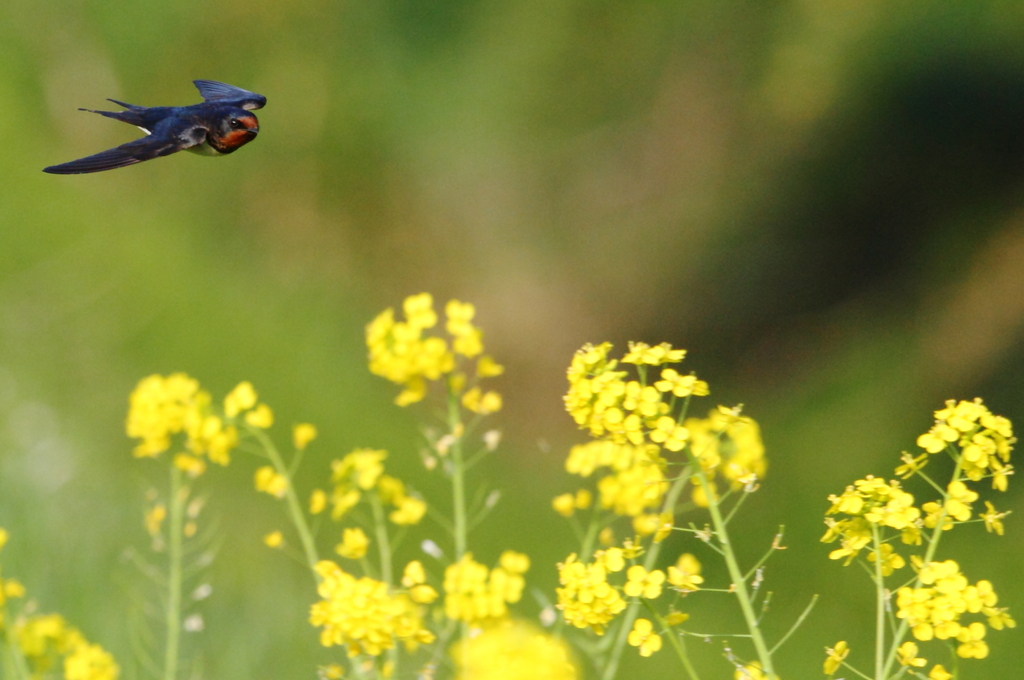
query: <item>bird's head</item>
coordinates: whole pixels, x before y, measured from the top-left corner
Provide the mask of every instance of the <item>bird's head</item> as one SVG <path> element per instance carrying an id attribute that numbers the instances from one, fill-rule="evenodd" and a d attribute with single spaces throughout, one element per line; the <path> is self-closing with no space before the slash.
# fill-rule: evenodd
<path id="1" fill-rule="evenodd" d="M 217 125 L 210 132 L 210 143 L 224 153 L 228 153 L 240 147 L 254 139 L 259 131 L 259 122 L 255 115 L 247 110 L 233 107 L 225 110 L 219 118 Z"/>

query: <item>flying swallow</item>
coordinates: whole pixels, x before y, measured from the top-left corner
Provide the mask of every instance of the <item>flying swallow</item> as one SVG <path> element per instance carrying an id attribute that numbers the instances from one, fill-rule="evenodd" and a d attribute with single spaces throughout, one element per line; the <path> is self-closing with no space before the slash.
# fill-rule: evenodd
<path id="1" fill-rule="evenodd" d="M 206 155 L 223 155 L 231 153 L 256 137 L 259 131 L 259 122 L 251 110 L 262 108 L 266 103 L 266 97 L 240 88 L 211 80 L 195 80 L 195 84 L 205 102 L 188 106 L 174 107 L 144 107 L 108 99 L 127 110 L 115 112 L 80 109 L 132 124 L 146 132 L 147 136 L 99 153 L 69 162 L 44 168 L 44 172 L 56 174 L 78 174 L 104 171 L 122 167 L 185 150 Z"/>

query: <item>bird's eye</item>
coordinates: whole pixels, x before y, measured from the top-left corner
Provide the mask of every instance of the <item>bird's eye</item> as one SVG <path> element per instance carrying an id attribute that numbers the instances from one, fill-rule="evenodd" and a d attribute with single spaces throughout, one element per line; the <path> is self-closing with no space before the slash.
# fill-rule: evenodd
<path id="1" fill-rule="evenodd" d="M 237 119 L 231 119 L 229 123 L 232 128 L 238 128 L 241 124 L 239 120 Z"/>

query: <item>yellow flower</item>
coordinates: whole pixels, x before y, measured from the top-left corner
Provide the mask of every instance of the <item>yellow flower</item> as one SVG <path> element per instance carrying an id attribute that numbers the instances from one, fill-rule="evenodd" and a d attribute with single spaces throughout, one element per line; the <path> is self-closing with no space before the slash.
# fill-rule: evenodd
<path id="1" fill-rule="evenodd" d="M 915 474 L 923 468 L 928 463 L 928 454 L 926 453 L 915 457 L 905 451 L 900 458 L 904 464 L 896 468 L 895 474 L 903 479 L 907 479 Z"/>
<path id="2" fill-rule="evenodd" d="M 2 596 L 0 599 L 1 601 L 3 597 L 15 599 L 24 597 L 26 593 L 25 587 L 17 579 L 2 579 Z"/>
<path id="3" fill-rule="evenodd" d="M 987 631 L 983 623 L 977 622 L 973 622 L 968 626 L 962 627 L 957 636 L 957 640 L 961 642 L 957 649 L 957 655 L 962 658 L 971 658 L 982 659 L 987 657 L 989 651 L 987 643 L 983 641 Z"/>
<path id="4" fill-rule="evenodd" d="M 283 547 L 284 539 L 282 532 L 277 530 L 266 535 L 263 540 L 265 545 L 272 548 L 278 548 Z"/>
<path id="5" fill-rule="evenodd" d="M 659 543 L 669 536 L 674 529 L 674 518 L 671 512 L 661 513 L 659 517 L 659 525 L 652 539 L 654 543 Z"/>
<path id="6" fill-rule="evenodd" d="M 647 619 L 639 618 L 635 620 L 633 629 L 628 636 L 628 643 L 632 646 L 639 647 L 640 656 L 647 657 L 660 649 L 662 645 L 662 641 L 659 635 L 653 632 L 653 624 Z"/>
<path id="7" fill-rule="evenodd" d="M 695 375 L 680 375 L 676 370 L 669 368 L 661 372 L 662 380 L 655 382 L 654 387 L 662 392 L 670 392 L 677 397 L 686 397 L 691 395 L 704 396 L 709 395 L 709 389 L 707 383 L 697 379 Z"/>
<path id="8" fill-rule="evenodd" d="M 698 590 L 704 579 L 700 576 L 701 566 L 696 557 L 688 553 L 684 553 L 678 559 L 675 565 L 669 566 L 667 570 L 667 581 L 680 592 L 686 593 Z"/>
<path id="9" fill-rule="evenodd" d="M 446 567 L 443 586 L 445 593 L 445 614 L 449 619 L 463 621 L 472 625 L 490 623 L 508 616 L 507 603 L 519 602 L 525 582 L 520 572 L 503 566 L 507 564 L 517 569 L 525 566 L 520 558 L 503 556 L 502 565 L 491 570 L 473 560 L 471 554 L 467 553 L 457 562 Z M 527 559 L 524 570 L 529 567 Z"/>
<path id="10" fill-rule="evenodd" d="M 488 628 L 480 634 L 457 643 L 451 651 L 450 657 L 456 664 L 456 680 L 577 680 L 581 675 L 572 660 L 570 650 L 564 642 L 521 622 L 508 621 L 500 625 Z"/>
<path id="11" fill-rule="evenodd" d="M 184 472 L 191 478 L 196 478 L 205 472 L 207 466 L 205 461 L 199 457 L 184 453 L 177 453 L 173 459 L 173 465 Z"/>
<path id="12" fill-rule="evenodd" d="M 677 611 L 671 611 L 665 618 L 666 624 L 671 627 L 679 625 L 689 619 L 689 615 L 685 613 Z"/>
<path id="13" fill-rule="evenodd" d="M 287 478 L 279 473 L 271 466 L 262 466 L 255 471 L 255 487 L 257 491 L 264 492 L 277 498 L 282 498 L 286 495 L 289 484 Z"/>
<path id="14" fill-rule="evenodd" d="M 570 493 L 566 493 L 558 496 L 553 499 L 552 506 L 556 512 L 566 518 L 570 517 L 574 514 L 576 509 L 574 496 Z"/>
<path id="15" fill-rule="evenodd" d="M 72 652 L 64 659 L 64 680 L 116 680 L 119 675 L 119 668 L 112 655 L 96 644 L 88 644 L 83 641 L 73 647 Z"/>
<path id="16" fill-rule="evenodd" d="M 311 515 L 318 515 L 326 508 L 327 500 L 327 494 L 321 489 L 315 489 L 311 494 L 309 507 Z"/>
<path id="17" fill-rule="evenodd" d="M 410 598 L 415 602 L 421 604 L 429 604 L 436 600 L 438 596 L 437 590 L 426 584 L 426 574 L 421 562 L 415 560 L 408 563 L 404 571 L 402 579 L 402 585 L 409 590 Z"/>
<path id="18" fill-rule="evenodd" d="M 256 408 L 245 415 L 245 420 L 250 425 L 262 429 L 266 429 L 272 426 L 274 419 L 272 410 L 266 404 L 260 403 Z"/>
<path id="19" fill-rule="evenodd" d="M 906 641 L 897 650 L 899 663 L 904 666 L 921 668 L 927 664 L 927 660 L 923 658 L 917 657 L 918 647 L 913 641 Z"/>
<path id="20" fill-rule="evenodd" d="M 905 560 L 902 556 L 895 552 L 891 544 L 882 544 L 878 553 L 875 551 L 870 552 L 867 558 L 869 562 L 874 563 L 879 559 L 879 552 L 881 555 L 881 572 L 883 576 L 888 576 L 892 574 L 894 570 L 902 568 L 906 564 Z"/>
<path id="21" fill-rule="evenodd" d="M 483 355 L 477 362 L 476 374 L 480 378 L 495 377 L 504 374 L 504 367 L 496 362 L 491 356 Z"/>
<path id="22" fill-rule="evenodd" d="M 154 537 L 160 533 L 161 525 L 167 514 L 166 506 L 162 503 L 158 503 L 145 513 L 145 526 L 148 533 Z"/>
<path id="23" fill-rule="evenodd" d="M 466 391 L 462 398 L 462 405 L 469 411 L 483 415 L 487 415 L 499 411 L 502 406 L 502 398 L 497 392 L 491 391 L 483 393 L 478 386 Z"/>
<path id="24" fill-rule="evenodd" d="M 251 409 L 256 405 L 258 397 L 253 385 L 247 381 L 243 381 L 236 386 L 224 399 L 224 413 L 229 418 L 235 418 L 239 413 Z"/>
<path id="25" fill-rule="evenodd" d="M 370 371 L 404 387 L 395 402 L 403 406 L 422 400 L 426 394 L 428 381 L 434 381 L 455 371 L 455 354 L 471 358 L 476 357 L 483 352 L 482 332 L 470 323 L 475 311 L 471 304 L 451 300 L 446 307 L 446 329 L 452 338 L 451 351 L 446 340 L 435 336 L 424 336 L 424 331 L 434 327 L 437 322 L 431 295 L 425 293 L 407 298 L 403 304 L 406 322 L 396 321 L 392 309 L 385 310 L 366 327 Z M 490 359 L 482 358 L 478 364 L 478 377 L 500 374 L 500 367 Z M 493 412 L 501 407 L 494 396 L 480 402 Z"/>
<path id="26" fill-rule="evenodd" d="M 832 648 L 826 648 L 826 659 L 824 663 L 824 673 L 830 676 L 835 674 L 849 654 L 850 651 L 846 641 L 840 641 Z"/>
<path id="27" fill-rule="evenodd" d="M 981 513 L 981 517 L 985 522 L 985 530 L 989 533 L 995 532 L 998 536 L 1002 536 L 1002 518 L 1007 516 L 1010 512 L 997 512 L 992 504 L 985 500 L 985 512 Z"/>
<path id="28" fill-rule="evenodd" d="M 749 484 L 752 479 L 763 479 L 767 469 L 767 461 L 759 427 L 754 419 L 738 415 L 737 409 L 728 409 L 721 406 L 709 412 L 707 419 L 689 418 L 683 423 L 689 434 L 690 447 L 705 473 L 711 478 L 720 473 L 730 484 L 731 488 L 737 490 Z"/>
<path id="29" fill-rule="evenodd" d="M 633 528 L 637 535 L 642 536 L 648 536 L 656 533 L 659 529 L 661 525 L 660 516 L 655 514 L 643 514 L 633 518 Z"/>
<path id="30" fill-rule="evenodd" d="M 949 515 L 962 522 L 966 521 L 971 518 L 972 512 L 971 503 L 978 499 L 978 494 L 970 490 L 962 481 L 953 481 L 947 486 L 948 497 L 944 505 L 946 511 Z"/>
<path id="31" fill-rule="evenodd" d="M 653 347 L 641 342 L 628 342 L 629 352 L 623 357 L 622 362 L 640 365 L 658 365 L 681 362 L 686 354 L 686 350 L 680 349 L 673 349 L 669 343 L 662 343 Z"/>
<path id="32" fill-rule="evenodd" d="M 322 646 L 344 645 L 350 657 L 362 654 L 377 656 L 394 647 L 397 639 L 403 641 L 408 649 L 415 649 L 416 645 L 432 643 L 436 636 L 423 627 L 418 605 L 406 595 L 390 596 L 387 584 L 365 577 L 358 579 L 342 570 L 336 563 L 321 560 L 315 568 L 321 579 L 317 589 L 321 599 L 312 606 L 310 620 L 311 624 L 322 628 L 320 639 Z"/>
<path id="33" fill-rule="evenodd" d="M 340 460 L 332 461 L 332 482 L 337 484 L 344 483 L 352 483 L 361 490 L 368 490 L 373 488 L 384 471 L 383 461 L 388 456 L 385 450 L 357 449 Z"/>
<path id="34" fill-rule="evenodd" d="M 627 606 L 617 589 L 607 582 L 607 569 L 601 562 L 595 562 L 587 565 L 578 561 L 575 554 L 571 554 L 564 563 L 558 565 L 560 582 L 563 587 L 557 589 L 558 601 L 557 608 L 561 610 L 566 621 L 579 628 L 590 628 L 600 635 L 604 634 L 605 626 Z"/>
<path id="35" fill-rule="evenodd" d="M 293 426 L 293 443 L 296 449 L 300 451 L 304 450 L 310 442 L 317 438 L 318 433 L 317 429 L 314 425 L 306 423 L 303 423 Z"/>
<path id="36" fill-rule="evenodd" d="M 650 431 L 649 436 L 652 441 L 660 444 L 670 451 L 680 451 L 685 445 L 690 435 L 689 430 L 685 427 L 679 424 L 671 416 L 662 416 L 656 421 L 654 429 Z"/>
<path id="37" fill-rule="evenodd" d="M 507 612 L 503 598 L 494 598 L 487 584 L 489 573 L 487 567 L 472 560 L 472 555 L 467 552 L 460 561 L 446 568 L 443 588 L 446 594 L 445 611 L 449 619 L 470 622 L 503 617 Z"/>
<path id="38" fill-rule="evenodd" d="M 389 518 L 393 523 L 402 526 L 406 526 L 418 524 L 427 511 L 427 504 L 421 499 L 405 496 L 396 504 L 396 510 L 390 513 Z"/>
<path id="39" fill-rule="evenodd" d="M 928 676 L 929 680 L 952 680 L 953 675 L 946 671 L 941 664 L 936 664 L 931 670 Z"/>
<path id="40" fill-rule="evenodd" d="M 346 559 L 359 559 L 365 556 L 369 545 L 369 539 L 363 531 L 358 528 L 344 528 L 342 542 L 335 547 L 335 552 Z"/>
<path id="41" fill-rule="evenodd" d="M 625 552 L 622 548 L 612 547 L 606 550 L 599 550 L 594 553 L 595 561 L 603 565 L 608 572 L 617 573 L 625 568 Z"/>
<path id="42" fill-rule="evenodd" d="M 169 449 L 171 435 L 184 431 L 187 424 L 195 420 L 204 402 L 208 402 L 208 394 L 200 391 L 198 382 L 184 374 L 178 373 L 167 377 L 152 375 L 140 381 L 131 394 L 126 430 L 129 437 L 143 440 L 132 453 L 137 457 L 153 457 Z"/>
<path id="43" fill-rule="evenodd" d="M 665 573 L 660 570 L 655 570 L 648 572 L 642 565 L 634 565 L 627 570 L 627 581 L 623 590 L 626 595 L 632 597 L 642 597 L 646 599 L 654 599 L 660 596 L 665 578 Z"/>
<path id="44" fill-rule="evenodd" d="M 9 539 L 9 533 L 4 529 L 0 527 L 0 551 L 5 546 Z"/>

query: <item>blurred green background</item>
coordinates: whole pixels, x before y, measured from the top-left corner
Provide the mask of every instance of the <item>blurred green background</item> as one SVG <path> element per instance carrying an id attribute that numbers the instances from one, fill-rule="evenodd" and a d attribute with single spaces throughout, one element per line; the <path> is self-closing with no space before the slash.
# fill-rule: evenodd
<path id="1" fill-rule="evenodd" d="M 747 507 L 739 537 L 747 557 L 759 556 L 783 523 L 789 548 L 771 561 L 769 636 L 778 637 L 815 592 L 823 595 L 811 618 L 782 652 L 779 667 L 785 679 L 819 677 L 824 647 L 847 638 L 864 666 L 871 637 L 871 586 L 860 570 L 830 562 L 820 538 L 827 495 L 866 474 L 888 475 L 945 399 L 979 397 L 1024 428 L 1024 5 L 1018 2 L 739 1 L 387 0 L 380 2 L 190 0 L 168 3 L 4 0 L 0 12 L 0 521 L 14 536 L 3 554 L 3 574 L 19 576 L 47 611 L 60 611 L 125 663 L 131 656 L 125 615 L 136 576 L 121 558 L 126 547 L 147 545 L 141 519 L 145 489 L 164 482 L 162 464 L 133 460 L 122 428 L 129 391 L 147 373 L 187 371 L 219 398 L 239 380 L 250 379 L 277 414 L 276 437 L 286 438 L 290 423 L 310 420 L 321 429 L 299 483 L 316 484 L 332 459 L 359 445 L 388 448 L 392 468 L 428 493 L 445 489 L 418 465 L 417 413 L 390 405 L 396 389 L 366 371 L 362 328 L 377 312 L 420 290 L 475 302 L 489 349 L 504 365 L 503 453 L 475 478 L 504 488 L 504 501 L 471 541 L 478 558 L 490 564 L 505 547 L 532 554 L 531 585 L 553 592 L 556 562 L 574 548 L 570 530 L 550 509 L 551 496 L 576 486 L 561 467 L 569 445 L 585 440 L 561 408 L 564 372 L 573 351 L 585 342 L 668 341 L 691 350 L 686 364 L 712 384 L 712 403 L 741 404 L 762 425 L 771 467 L 764 486 Z M 310 678 L 320 653 L 306 617 L 313 590 L 302 568 L 261 545 L 260 537 L 285 523 L 279 506 L 252 491 L 254 461 L 238 454 L 229 468 L 209 473 L 210 515 L 222 522 L 227 540 L 208 576 L 214 595 L 202 605 L 207 628 L 190 639 L 211 678 Z M 259 140 L 223 160 L 182 154 L 122 170 L 85 176 L 45 176 L 40 169 L 129 141 L 137 131 L 76 108 L 104 108 L 107 96 L 145 106 L 195 103 L 192 78 L 220 79 L 267 95 Z M 1021 530 L 1014 514 L 1002 539 L 974 527 L 949 534 L 942 555 L 958 559 L 970 579 L 989 578 L 1013 613 L 1024 613 Z M 1024 660 L 1016 632 L 991 633 L 991 658 L 966 665 L 964 678 L 1014 677 Z M 689 598 L 696 630 L 737 630 L 734 601 L 712 595 Z M 621 677 L 682 677 L 667 651 L 641 664 L 631 649 Z M 692 643 L 707 678 L 732 677 L 717 644 Z M 996 507 L 1019 511 L 1022 499 L 1013 479 Z M 707 576 L 724 584 L 724 570 L 707 561 Z M 700 549 L 680 539 L 668 553 Z"/>

